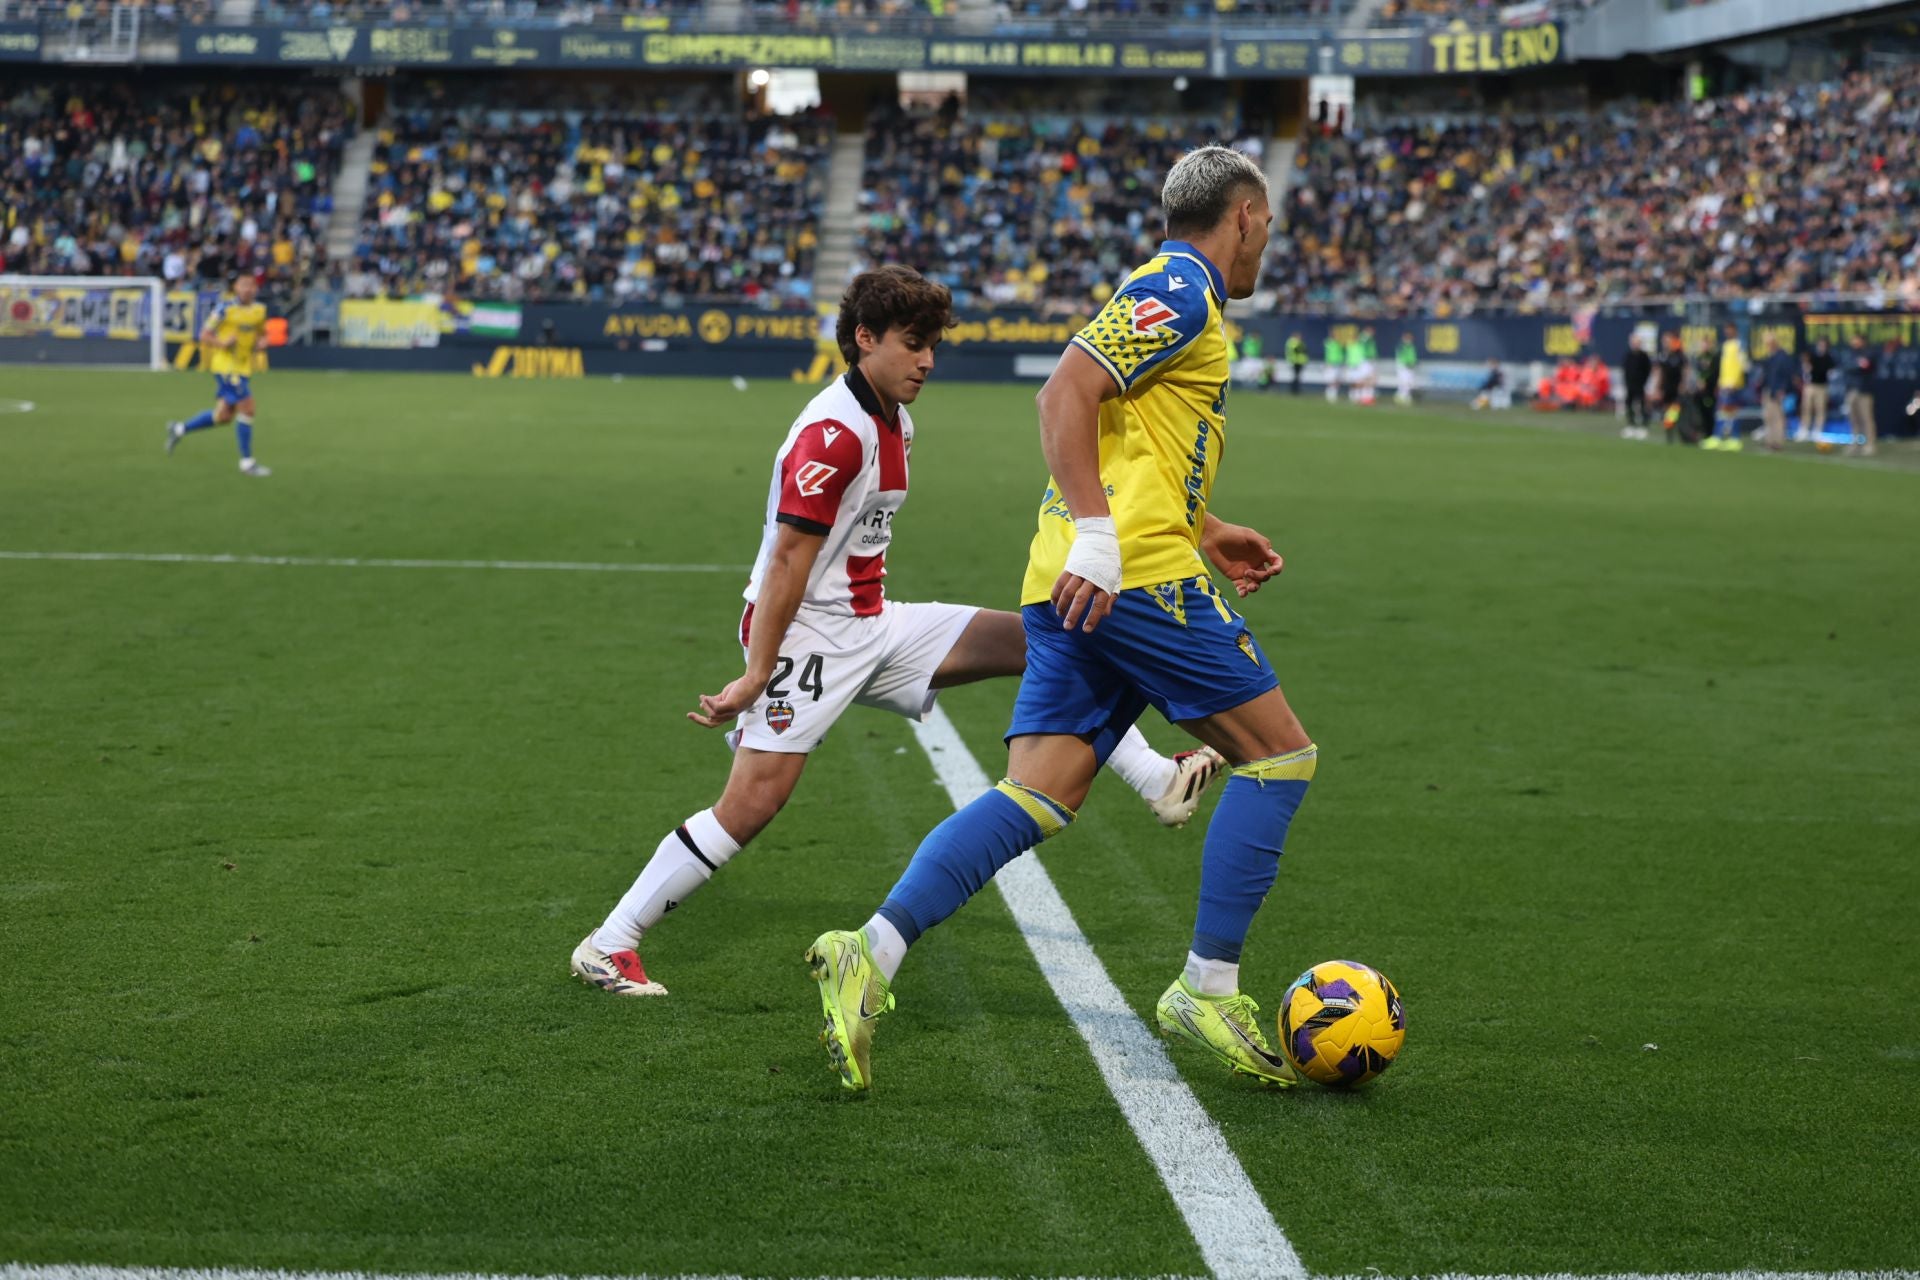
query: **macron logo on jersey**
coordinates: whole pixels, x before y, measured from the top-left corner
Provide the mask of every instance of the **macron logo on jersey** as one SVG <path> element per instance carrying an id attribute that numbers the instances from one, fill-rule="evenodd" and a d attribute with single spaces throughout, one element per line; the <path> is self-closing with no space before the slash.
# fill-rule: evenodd
<path id="1" fill-rule="evenodd" d="M 839 472 L 839 468 L 819 461 L 810 461 L 801 467 L 795 475 L 795 484 L 798 492 L 804 496 L 818 496 L 824 492 L 826 482 Z"/>
<path id="2" fill-rule="evenodd" d="M 823 441 L 825 445 L 830 446 L 838 436 L 842 432 L 843 428 L 836 426 L 824 426 L 822 430 Z"/>
<path id="3" fill-rule="evenodd" d="M 1147 297 L 1134 300 L 1131 311 L 1132 328 L 1138 333 L 1150 333 L 1178 317 L 1178 312 L 1158 298 Z"/>
<path id="4" fill-rule="evenodd" d="M 1170 291 L 1176 291 L 1188 287 L 1188 283 L 1183 278 L 1169 274 L 1168 278 Z"/>

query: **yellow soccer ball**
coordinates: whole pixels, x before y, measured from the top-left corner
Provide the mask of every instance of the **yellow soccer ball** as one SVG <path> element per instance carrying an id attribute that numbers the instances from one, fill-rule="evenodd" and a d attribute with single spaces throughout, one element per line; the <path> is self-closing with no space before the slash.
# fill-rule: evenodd
<path id="1" fill-rule="evenodd" d="M 1390 980 L 1367 965 L 1337 959 L 1313 966 L 1288 988 L 1277 1015 L 1280 1044 L 1287 1059 L 1306 1078 L 1334 1088 L 1358 1087 L 1386 1070 L 1395 1059 L 1405 1040 L 1405 1017 L 1402 999 Z"/>

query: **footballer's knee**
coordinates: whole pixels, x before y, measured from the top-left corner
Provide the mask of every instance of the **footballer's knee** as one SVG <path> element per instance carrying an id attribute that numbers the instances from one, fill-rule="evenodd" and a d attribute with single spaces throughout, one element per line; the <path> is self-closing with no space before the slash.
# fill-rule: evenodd
<path id="1" fill-rule="evenodd" d="M 806 755 L 767 752 L 743 749 L 735 756 L 735 765 L 720 799 L 714 805 L 712 811 L 719 824 L 737 844 L 746 845 L 772 822 L 790 798 L 806 760 Z"/>
<path id="2" fill-rule="evenodd" d="M 1099 762 L 1091 742 L 1079 735 L 1035 734 L 1015 737 L 1010 744 L 1007 779 L 1012 784 L 1034 791 L 1072 813 L 1083 805 L 1099 768 Z"/>
<path id="3" fill-rule="evenodd" d="M 738 845 L 745 846 L 770 824 L 784 805 L 784 797 L 770 801 L 759 797 L 743 798 L 735 797 L 728 793 L 712 806 L 712 813 L 719 824 Z"/>
<path id="4" fill-rule="evenodd" d="M 1077 807 L 1068 805 L 1038 789 L 1007 778 L 996 784 L 995 790 L 1010 799 L 1036 823 L 1041 841 L 1049 839 L 1063 830 L 1077 818 Z"/>
<path id="5" fill-rule="evenodd" d="M 1280 690 L 1276 688 L 1242 705 L 1197 721 L 1184 722 L 1182 727 L 1213 748 L 1235 767 L 1252 762 L 1300 751 L 1311 745 L 1313 741 L 1289 706 Z"/>

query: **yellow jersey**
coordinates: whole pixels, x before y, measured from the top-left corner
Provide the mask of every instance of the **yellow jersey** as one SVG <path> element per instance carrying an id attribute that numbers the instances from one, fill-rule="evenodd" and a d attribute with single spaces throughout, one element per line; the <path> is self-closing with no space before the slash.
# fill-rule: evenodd
<path id="1" fill-rule="evenodd" d="M 206 327 L 214 328 L 216 337 L 233 339 L 233 347 L 207 347 L 209 370 L 216 375 L 249 376 L 255 371 L 256 350 L 260 344 L 267 318 L 267 306 L 258 302 L 242 305 L 230 299 L 223 299 L 209 317 Z"/>
<path id="2" fill-rule="evenodd" d="M 1722 344 L 1720 360 L 1719 389 L 1723 391 L 1738 391 L 1746 386 L 1748 375 L 1747 362 L 1743 345 L 1738 338 L 1726 339 Z"/>
<path id="3" fill-rule="evenodd" d="M 1123 589 L 1156 585 L 1209 574 L 1198 545 L 1211 489 L 1223 450 L 1230 353 L 1224 321 L 1225 282 L 1216 267 L 1185 241 L 1165 241 L 1152 260 L 1135 270 L 1094 319 L 1070 341 L 1103 368 L 1121 393 L 1101 405 L 1098 421 L 1100 468 L 1120 545 Z M 1052 476 L 1048 478 L 1022 590 L 1022 605 L 1047 601 L 1075 537 L 1071 517 Z"/>

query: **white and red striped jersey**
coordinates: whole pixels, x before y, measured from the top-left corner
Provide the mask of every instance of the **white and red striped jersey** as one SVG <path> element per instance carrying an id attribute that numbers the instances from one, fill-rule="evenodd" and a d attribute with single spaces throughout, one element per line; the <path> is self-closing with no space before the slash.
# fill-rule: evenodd
<path id="1" fill-rule="evenodd" d="M 872 616 L 883 611 L 885 562 L 895 516 L 906 499 L 913 424 L 904 407 L 890 423 L 857 366 L 814 397 L 793 424 L 776 458 L 767 502 L 762 542 L 744 596 L 750 605 L 757 600 L 780 523 L 826 537 L 811 572 L 801 608 L 845 616 Z"/>

